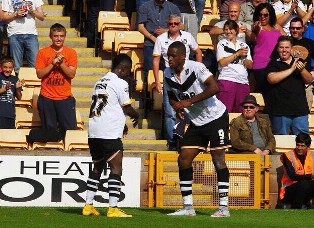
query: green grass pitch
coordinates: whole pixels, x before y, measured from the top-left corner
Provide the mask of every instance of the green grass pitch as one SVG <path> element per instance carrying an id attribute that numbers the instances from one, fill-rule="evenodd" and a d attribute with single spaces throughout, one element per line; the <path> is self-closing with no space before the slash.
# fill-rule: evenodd
<path id="1" fill-rule="evenodd" d="M 293 227 L 291 228 L 300 227 L 305 228 L 310 227 L 314 227 L 314 210 L 282 210 L 276 209 L 244 210 L 230 209 L 231 217 L 227 218 L 211 218 L 209 215 L 215 211 L 212 209 L 196 209 L 197 216 L 193 217 L 181 216 L 167 216 L 166 214 L 174 211 L 173 209 L 147 208 L 124 208 L 123 210 L 134 216 L 131 218 L 106 218 L 104 208 L 98 208 L 102 216 L 81 216 L 81 208 L 53 208 L 31 207 L 0 207 L 0 227 L 4 228 L 8 227 L 12 228 L 19 227 L 57 227 L 73 227 L 77 228 L 81 227 L 90 228 L 102 227 L 106 228 L 111 227 L 127 227 L 136 228 L 140 227 L 157 228 L 164 228 L 169 227 L 178 228 L 183 227 L 187 228 L 198 227 L 213 227 L 217 228 L 228 227 L 237 227 L 241 228 L 248 227 L 252 228 L 261 227 Z"/>

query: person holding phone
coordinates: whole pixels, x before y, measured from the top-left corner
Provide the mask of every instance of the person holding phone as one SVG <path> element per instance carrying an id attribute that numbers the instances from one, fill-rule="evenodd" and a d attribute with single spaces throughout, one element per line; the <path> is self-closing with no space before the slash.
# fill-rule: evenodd
<path id="1" fill-rule="evenodd" d="M 250 90 L 248 78 L 248 74 L 247 69 L 251 69 L 253 64 L 252 59 L 249 48 L 247 44 L 236 39 L 239 32 L 239 26 L 236 21 L 232 20 L 227 20 L 223 28 L 226 38 L 220 41 L 217 46 L 217 57 L 219 73 L 218 84 L 220 91 L 217 95 L 217 98 L 222 101 L 225 105 L 228 112 L 241 112 L 242 108 L 241 103 L 247 95 L 249 95 Z"/>

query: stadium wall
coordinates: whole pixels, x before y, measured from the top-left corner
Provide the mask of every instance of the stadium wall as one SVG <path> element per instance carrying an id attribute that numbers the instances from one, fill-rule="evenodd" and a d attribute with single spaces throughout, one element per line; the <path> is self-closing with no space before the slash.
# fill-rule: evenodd
<path id="1" fill-rule="evenodd" d="M 125 152 L 125 157 L 136 158 L 140 158 L 140 165 L 139 170 L 132 174 L 134 176 L 138 175 L 140 180 L 139 187 L 139 206 L 143 207 L 148 206 L 148 177 L 149 167 L 148 165 L 149 153 L 145 152 Z M 29 156 L 36 161 L 36 157 L 40 156 L 59 156 L 76 157 L 90 159 L 89 153 L 84 151 L 80 151 L 70 152 L 66 151 L 46 150 L 31 151 L 9 150 L 0 150 L 0 167 L 3 155 L 24 156 Z M 282 174 L 282 166 L 279 159 L 280 156 L 274 155 L 270 156 L 271 166 L 269 170 L 270 175 L 269 184 L 269 204 L 270 208 L 275 208 L 277 204 L 278 188 L 280 182 L 280 178 Z M 264 194 L 265 190 L 264 174 L 262 171 L 261 180 L 261 199 L 266 199 Z M 84 181 L 86 181 L 87 176 L 85 174 L 81 179 Z M 3 178 L 0 172 L 0 184 Z M 123 170 L 129 172 L 133 170 Z M 0 189 L 0 193 L 3 195 L 1 191 L 3 189 Z M 4 187 L 2 182 L 1 186 Z"/>

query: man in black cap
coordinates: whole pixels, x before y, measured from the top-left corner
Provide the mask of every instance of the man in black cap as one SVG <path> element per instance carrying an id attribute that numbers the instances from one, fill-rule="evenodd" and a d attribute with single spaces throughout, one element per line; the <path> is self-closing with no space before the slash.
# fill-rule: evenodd
<path id="1" fill-rule="evenodd" d="M 240 153 L 254 153 L 264 155 L 270 154 L 274 151 L 275 147 L 275 139 L 272 133 L 271 125 L 268 116 L 264 115 L 256 114 L 259 108 L 256 99 L 253 95 L 248 95 L 245 99 L 241 104 L 243 108 L 242 113 L 240 116 L 232 120 L 230 124 L 230 137 L 232 146 L 235 152 Z"/>

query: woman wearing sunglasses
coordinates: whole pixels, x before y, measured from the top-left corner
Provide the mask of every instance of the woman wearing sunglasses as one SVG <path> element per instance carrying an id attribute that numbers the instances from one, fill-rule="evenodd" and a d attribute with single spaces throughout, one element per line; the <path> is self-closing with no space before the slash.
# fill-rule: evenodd
<path id="1" fill-rule="evenodd" d="M 236 39 L 237 35 L 239 31 L 239 26 L 236 21 L 232 20 L 227 20 L 224 25 L 223 30 L 226 38 L 221 40 L 217 45 L 217 58 L 219 71 L 218 84 L 220 91 L 217 95 L 217 98 L 221 100 L 225 105 L 228 112 L 241 112 L 242 108 L 241 103 L 250 91 L 248 79 L 248 74 L 247 69 L 252 69 L 252 60 L 249 48 L 247 44 L 243 42 Z"/>
<path id="2" fill-rule="evenodd" d="M 265 69 L 270 59 L 271 54 L 276 46 L 278 38 L 282 35 L 285 35 L 285 33 L 281 27 L 276 24 L 276 17 L 274 9 L 270 4 L 266 3 L 260 3 L 257 7 L 254 13 L 253 18 L 252 35 L 251 39 L 255 40 L 255 44 L 253 56 L 253 70 L 255 81 L 255 92 L 263 93 L 264 100 L 266 100 L 267 84 Z"/>

